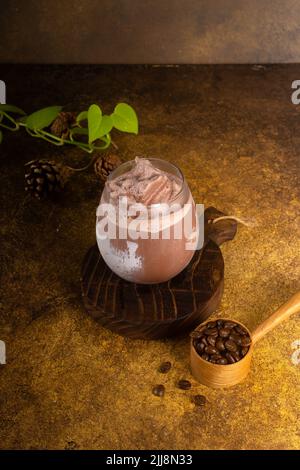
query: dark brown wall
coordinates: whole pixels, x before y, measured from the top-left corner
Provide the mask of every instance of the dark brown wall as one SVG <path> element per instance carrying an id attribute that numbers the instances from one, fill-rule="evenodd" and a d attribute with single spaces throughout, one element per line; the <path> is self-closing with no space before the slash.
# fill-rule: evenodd
<path id="1" fill-rule="evenodd" d="M 0 62 L 97 63 L 237 63 L 300 62 L 300 0 L 58 0 L 0 0 Z"/>

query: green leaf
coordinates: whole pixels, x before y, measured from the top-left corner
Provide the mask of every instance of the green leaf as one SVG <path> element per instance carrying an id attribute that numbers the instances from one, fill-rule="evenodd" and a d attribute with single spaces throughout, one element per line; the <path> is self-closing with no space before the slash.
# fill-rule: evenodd
<path id="1" fill-rule="evenodd" d="M 2 143 L 3 139 L 3 133 L 0 129 L 0 145 Z"/>
<path id="2" fill-rule="evenodd" d="M 26 114 L 23 110 L 15 106 L 7 104 L 0 104 L 0 111 L 9 112 L 17 114 L 24 115 Z"/>
<path id="3" fill-rule="evenodd" d="M 111 116 L 113 120 L 114 127 L 121 131 L 131 133 L 138 134 L 138 119 L 136 113 L 132 107 L 125 103 L 119 103 L 115 108 Z"/>
<path id="4" fill-rule="evenodd" d="M 103 114 L 101 124 L 99 129 L 98 138 L 100 138 L 109 133 L 111 130 L 113 126 L 113 119 L 110 117 L 112 116 L 104 115 Z"/>
<path id="5" fill-rule="evenodd" d="M 52 106 L 50 107 L 44 108 L 35 112 L 28 116 L 26 123 L 28 128 L 33 130 L 38 129 L 42 129 L 49 126 L 54 120 L 58 115 L 62 109 L 62 107 L 60 106 Z"/>
<path id="6" fill-rule="evenodd" d="M 89 143 L 91 143 L 96 140 L 99 136 L 99 134 L 102 118 L 102 112 L 99 106 L 95 104 L 93 104 L 89 107 L 88 112 L 88 123 L 89 139 Z"/>
<path id="7" fill-rule="evenodd" d="M 87 111 L 83 111 L 76 117 L 76 121 L 79 122 L 83 120 L 87 120 L 88 118 L 88 113 Z"/>

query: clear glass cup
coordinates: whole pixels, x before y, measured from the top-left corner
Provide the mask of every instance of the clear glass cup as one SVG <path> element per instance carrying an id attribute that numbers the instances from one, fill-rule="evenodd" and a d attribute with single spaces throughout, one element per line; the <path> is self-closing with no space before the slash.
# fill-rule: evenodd
<path id="1" fill-rule="evenodd" d="M 119 203 L 112 199 L 107 184 L 103 190 L 97 213 L 97 226 L 96 231 L 98 247 L 103 258 L 112 271 L 125 280 L 142 284 L 150 284 L 166 282 L 181 272 L 189 263 L 194 254 L 198 232 L 198 224 L 195 204 L 187 183 L 180 169 L 167 161 L 156 158 L 147 158 L 154 167 L 175 177 L 180 186 L 178 192 L 168 204 L 162 203 L 145 206 L 146 210 L 142 215 L 139 211 L 128 214 L 128 210 L 123 213 Z M 116 178 L 130 171 L 136 163 L 132 160 L 121 165 L 109 175 L 108 181 L 112 181 Z M 112 229 L 109 233 L 99 235 L 98 226 L 99 222 L 107 227 L 109 222 Z M 111 215 L 102 209 L 109 205 L 114 207 Z M 123 217 L 117 217 L 122 211 Z M 126 207 L 131 209 L 131 203 Z"/>

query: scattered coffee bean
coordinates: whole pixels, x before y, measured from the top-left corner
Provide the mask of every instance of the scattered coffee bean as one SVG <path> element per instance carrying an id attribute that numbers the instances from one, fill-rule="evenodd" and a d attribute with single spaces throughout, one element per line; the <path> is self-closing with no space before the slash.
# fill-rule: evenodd
<path id="1" fill-rule="evenodd" d="M 158 385 L 157 385 L 153 387 L 152 391 L 153 395 L 157 396 L 158 397 L 163 397 L 165 392 L 165 389 L 164 385 L 160 385 L 162 384 Z"/>
<path id="2" fill-rule="evenodd" d="M 227 338 L 230 334 L 230 329 L 226 328 L 220 328 L 219 331 L 219 336 L 223 338 Z"/>
<path id="3" fill-rule="evenodd" d="M 206 404 L 206 400 L 207 401 L 205 396 L 203 395 L 195 395 L 192 400 L 195 405 L 198 406 L 203 406 Z"/>
<path id="4" fill-rule="evenodd" d="M 168 372 L 171 368 L 171 362 L 167 361 L 165 362 L 164 362 L 159 366 L 158 371 L 159 372 L 164 374 Z"/>
<path id="5" fill-rule="evenodd" d="M 189 380 L 181 379 L 183 380 L 179 380 L 178 385 L 179 388 L 183 390 L 189 390 L 191 387 L 191 382 L 187 381 Z"/>
<path id="6" fill-rule="evenodd" d="M 214 336 L 208 336 L 207 338 L 207 342 L 210 344 L 208 345 L 215 346 L 216 341 L 216 337 Z"/>
<path id="7" fill-rule="evenodd" d="M 202 359 L 203 359 L 214 364 L 226 365 L 227 364 L 233 364 L 241 360 L 247 353 L 251 344 L 251 338 L 247 330 L 233 321 L 220 319 L 213 322 L 209 322 L 201 327 L 202 334 L 194 338 L 193 343 L 195 349 Z"/>
<path id="8" fill-rule="evenodd" d="M 229 352 L 233 352 L 237 351 L 237 346 L 235 342 L 231 340 L 227 339 L 229 340 L 225 341 L 225 347 Z"/>

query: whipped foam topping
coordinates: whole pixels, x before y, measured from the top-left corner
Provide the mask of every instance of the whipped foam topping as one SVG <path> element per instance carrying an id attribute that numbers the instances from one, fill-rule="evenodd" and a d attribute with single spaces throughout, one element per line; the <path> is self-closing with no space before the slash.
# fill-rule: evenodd
<path id="1" fill-rule="evenodd" d="M 141 203 L 145 205 L 163 203 L 168 203 L 178 194 L 181 188 L 181 182 L 179 178 L 169 173 L 163 171 L 157 168 L 147 159 L 135 157 L 135 166 L 129 171 L 110 181 L 105 182 L 112 200 L 116 200 L 120 197 L 127 197 L 129 203 Z"/>

